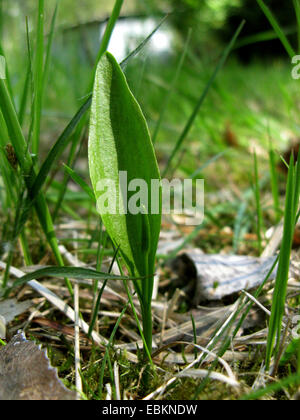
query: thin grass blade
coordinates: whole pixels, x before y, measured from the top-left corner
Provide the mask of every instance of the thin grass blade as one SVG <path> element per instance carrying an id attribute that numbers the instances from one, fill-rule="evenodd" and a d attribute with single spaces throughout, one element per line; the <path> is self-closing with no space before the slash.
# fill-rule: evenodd
<path id="1" fill-rule="evenodd" d="M 46 267 L 46 268 L 35 271 L 24 276 L 20 278 L 13 283 L 13 288 L 27 283 L 28 282 L 35 279 L 37 280 L 41 278 L 48 277 L 53 277 L 64 278 L 69 277 L 75 279 L 83 280 L 87 279 L 98 280 L 107 280 L 105 279 L 114 280 L 119 280 L 130 279 L 125 276 L 120 276 L 102 272 L 98 272 L 94 270 L 77 267 Z"/>
<path id="2" fill-rule="evenodd" d="M 124 1 L 125 0 L 116 0 L 114 6 L 113 10 L 104 33 L 98 53 L 93 71 L 93 75 L 92 80 L 90 85 L 92 86 L 94 79 L 94 77 L 98 63 L 100 60 L 102 56 L 107 50 L 113 31 L 119 17 Z"/>
<path id="3" fill-rule="evenodd" d="M 58 1 L 56 4 L 51 23 L 50 33 L 49 34 L 46 52 L 45 62 L 43 74 L 42 85 L 42 92 L 45 92 L 46 85 L 47 83 L 50 66 L 51 60 L 51 54 L 53 42 L 54 35 L 55 31 L 55 27 L 58 9 Z"/>
<path id="4" fill-rule="evenodd" d="M 184 48 L 179 61 L 172 81 L 170 85 L 170 87 L 163 101 L 160 114 L 153 134 L 152 139 L 153 144 L 155 143 L 157 136 L 163 120 L 170 100 L 173 93 L 179 76 L 186 57 L 187 52 L 190 41 L 191 39 L 192 31 L 191 28 L 188 32 L 187 38 L 185 43 Z"/>
<path id="5" fill-rule="evenodd" d="M 277 339 L 276 348 L 277 350 L 280 342 L 280 335 L 286 295 L 288 276 L 290 264 L 290 258 L 296 215 L 294 210 L 295 192 L 295 176 L 294 159 L 292 155 L 289 168 L 287 185 L 284 221 L 284 227 L 283 238 L 279 257 L 279 261 L 272 303 L 272 307 L 269 328 L 266 353 L 266 368 L 269 369 L 276 339 Z M 297 201 L 299 202 L 299 196 Z"/>
<path id="6" fill-rule="evenodd" d="M 162 175 L 163 179 L 165 177 L 169 169 L 174 158 L 177 154 L 181 147 L 192 126 L 199 111 L 205 99 L 219 72 L 224 65 L 232 49 L 244 26 L 245 22 L 243 21 L 238 28 L 234 35 L 232 39 L 226 48 L 213 74 L 207 84 L 196 105 L 194 109 L 192 114 L 178 139 L 172 151 Z"/>
<path id="7" fill-rule="evenodd" d="M 277 224 L 280 220 L 281 214 L 280 206 L 279 193 L 279 187 L 277 171 L 276 166 L 275 153 L 273 149 L 269 149 L 269 163 L 271 179 L 271 185 L 273 200 L 275 213 L 276 215 L 276 220 Z"/>
<path id="8" fill-rule="evenodd" d="M 42 110 L 43 88 L 43 79 L 44 57 L 44 0 L 39 0 L 38 11 L 37 33 L 36 50 L 35 60 L 34 79 L 34 95 L 33 118 L 32 148 L 33 155 L 34 154 L 38 157 L 39 150 L 40 132 L 41 114 Z"/>
<path id="9" fill-rule="evenodd" d="M 76 172 L 66 165 L 64 163 L 64 168 L 68 174 L 73 180 L 75 182 L 83 189 L 93 202 L 97 202 L 96 201 L 95 195 L 92 189 Z"/>
<path id="10" fill-rule="evenodd" d="M 270 9 L 265 3 L 263 0 L 257 0 L 257 2 L 267 18 L 272 26 L 278 37 L 282 43 L 288 54 L 291 58 L 295 56 L 295 52 L 290 43 L 287 37 L 273 14 Z"/>
<path id="11" fill-rule="evenodd" d="M 262 230 L 263 218 L 261 205 L 260 190 L 259 176 L 258 171 L 258 165 L 256 152 L 254 152 L 254 189 L 256 205 L 257 225 L 258 250 L 260 255 L 262 251 Z"/>
<path id="12" fill-rule="evenodd" d="M 298 53 L 300 53 L 300 4 L 299 0 L 293 0 L 293 3 L 296 15 L 297 22 L 298 42 Z"/>

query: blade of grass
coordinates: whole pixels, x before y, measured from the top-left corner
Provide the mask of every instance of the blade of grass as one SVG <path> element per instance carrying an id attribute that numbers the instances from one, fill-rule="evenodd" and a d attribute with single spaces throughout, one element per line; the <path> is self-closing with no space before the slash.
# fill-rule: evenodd
<path id="1" fill-rule="evenodd" d="M 89 330 L 88 336 L 89 338 L 94 328 L 95 323 L 98 315 L 100 306 L 101 298 L 107 283 L 108 279 L 105 279 L 101 288 L 98 295 L 94 308 L 92 319 Z M 118 247 L 115 252 L 108 271 L 109 275 L 111 273 L 113 266 L 116 260 L 119 249 Z M 96 286 L 97 286 L 98 289 L 98 283 Z"/>
<path id="2" fill-rule="evenodd" d="M 192 31 L 193 30 L 189 29 L 186 41 L 179 61 L 172 81 L 171 82 L 169 90 L 168 90 L 162 103 L 161 111 L 156 125 L 153 133 L 152 140 L 153 144 L 155 143 L 158 133 L 165 115 L 169 102 L 174 91 L 176 86 L 177 81 L 183 66 L 186 56 L 188 48 L 191 38 Z"/>
<path id="3" fill-rule="evenodd" d="M 254 301 L 247 298 L 245 302 L 241 302 L 233 315 L 231 320 L 223 330 L 220 336 L 218 327 L 211 340 L 207 348 L 212 351 L 224 335 L 225 338 L 218 353 L 218 357 L 222 357 L 231 345 L 232 341 L 236 336 L 240 330 L 246 319 L 251 309 L 254 304 Z M 269 279 L 277 264 L 279 259 L 278 255 L 264 280 L 260 286 L 254 294 L 254 298 L 257 299 L 261 294 L 266 283 Z M 195 400 L 200 393 L 205 387 L 209 380 L 209 374 L 206 378 L 197 389 L 195 395 Z M 217 364 L 217 360 L 210 366 L 209 373 L 214 370 Z M 237 323 L 231 336 L 228 332 L 231 327 L 235 324 L 236 321 Z M 204 361 L 203 357 L 200 362 Z M 238 320 L 239 315 L 240 319 Z"/>
<path id="4" fill-rule="evenodd" d="M 52 166 L 55 161 L 63 152 L 70 141 L 70 137 L 74 129 L 85 113 L 90 107 L 91 103 L 91 95 L 85 103 L 84 103 L 71 121 L 67 126 L 50 151 L 41 168 L 39 172 L 31 189 L 31 196 L 33 200 L 37 196 L 44 184 L 46 180 Z"/>
<path id="5" fill-rule="evenodd" d="M 191 314 L 191 319 L 193 331 L 194 344 L 197 345 L 197 333 L 195 321 L 192 312 Z M 194 351 L 194 355 L 196 361 L 197 358 L 197 349 L 195 346 Z"/>
<path id="6" fill-rule="evenodd" d="M 273 196 L 274 207 L 276 218 L 276 223 L 279 223 L 281 216 L 280 204 L 279 199 L 279 187 L 275 156 L 276 157 L 274 150 L 270 148 L 269 151 L 269 163 L 271 179 L 272 196 Z"/>
<path id="7" fill-rule="evenodd" d="M 71 140 L 71 145 L 69 154 L 67 162 L 68 168 L 74 165 L 77 157 L 80 155 L 81 148 L 84 142 L 85 137 L 87 129 L 83 131 L 83 127 L 85 127 L 87 120 L 87 113 L 84 117 L 76 128 Z M 53 214 L 53 220 L 55 221 L 57 217 L 65 196 L 70 178 L 70 175 L 66 172 L 65 172 L 63 181 L 60 187 L 60 190 L 56 205 Z M 78 152 L 77 150 L 78 147 Z"/>
<path id="8" fill-rule="evenodd" d="M 298 219 L 298 210 L 299 206 L 300 188 L 300 153 L 298 153 L 297 161 L 295 171 L 295 190 L 294 207 L 293 212 L 294 210 L 295 219 L 294 223 L 296 226 Z"/>
<path id="9" fill-rule="evenodd" d="M 51 266 L 33 272 L 25 275 L 14 282 L 12 287 L 16 287 L 26 283 L 32 280 L 41 278 L 46 277 L 61 277 L 59 278 L 71 277 L 75 279 L 84 279 L 103 280 L 107 279 L 114 280 L 119 280 L 130 279 L 125 276 L 114 275 L 102 272 L 98 272 L 91 269 L 87 269 L 79 267 L 55 267 Z"/>
<path id="10" fill-rule="evenodd" d="M 11 95 L 12 101 L 12 102 L 15 108 L 15 106 L 14 99 L 12 93 L 12 87 L 10 73 L 8 66 L 6 64 L 6 81 L 8 90 L 10 95 Z M 1 44 L 1 38 L 0 40 L 0 55 L 2 55 L 5 59 L 5 61 L 7 64 L 6 55 Z"/>
<path id="11" fill-rule="evenodd" d="M 139 75 L 137 79 L 136 86 L 134 93 L 135 98 L 139 98 L 141 93 L 141 89 L 145 74 L 146 69 L 148 64 L 149 57 L 148 55 L 143 58 L 143 62 L 141 68 L 140 72 L 139 70 Z"/>
<path id="12" fill-rule="evenodd" d="M 250 45 L 257 43 L 279 39 L 278 35 L 277 34 L 274 30 L 268 30 L 270 31 L 266 31 L 242 38 L 241 40 L 237 42 L 234 48 L 234 50 Z M 294 26 L 292 27 L 288 27 L 283 29 L 283 31 L 286 36 L 295 34 L 297 32 L 297 28 L 298 27 Z"/>
<path id="13" fill-rule="evenodd" d="M 10 268 L 11 264 L 12 264 L 14 252 L 16 241 L 16 231 L 18 224 L 19 219 L 23 201 L 24 201 L 24 196 L 25 190 L 20 189 L 16 206 L 13 228 L 12 234 L 10 240 L 10 247 L 7 259 L 6 269 L 5 269 L 3 277 L 2 286 L 3 289 L 6 289 L 9 278 Z"/>
<path id="14" fill-rule="evenodd" d="M 19 110 L 18 115 L 18 117 L 21 127 L 23 124 L 26 110 L 28 94 L 30 82 L 30 75 L 31 71 L 30 67 L 30 63 L 29 63 L 27 68 L 26 77 L 24 82 L 24 86 L 21 98 Z"/>
<path id="15" fill-rule="evenodd" d="M 98 387 L 99 393 L 98 397 L 101 401 L 102 397 L 102 393 L 104 374 L 106 365 L 108 357 L 109 357 L 109 351 L 112 345 L 114 338 L 119 326 L 122 319 L 129 305 L 129 302 L 127 302 L 118 318 L 116 323 L 111 334 L 109 341 L 106 347 L 106 349 L 102 363 L 101 368 Z"/>
<path id="16" fill-rule="evenodd" d="M 299 386 L 300 384 L 300 374 L 296 372 L 296 374 L 291 375 L 278 382 L 261 389 L 259 389 L 247 395 L 245 395 L 240 399 L 243 400 L 256 400 L 268 394 L 273 393 L 279 391 L 284 388 L 287 388 L 291 386 Z"/>
<path id="17" fill-rule="evenodd" d="M 26 78 L 24 84 L 20 105 L 18 116 L 19 122 L 22 127 L 24 120 L 25 116 L 29 90 L 30 85 L 31 87 L 31 92 L 32 96 L 31 101 L 32 101 L 31 106 L 32 111 L 33 109 L 34 94 L 33 89 L 34 83 L 33 70 L 32 59 L 30 39 L 28 18 L 26 16 L 26 33 L 27 51 L 28 61 Z M 32 120 L 28 134 L 29 140 L 31 137 L 33 127 L 32 126 Z"/>
<path id="18" fill-rule="evenodd" d="M 192 180 L 199 178 L 197 177 L 202 174 L 205 169 L 222 157 L 227 153 L 227 150 L 226 150 L 219 153 L 206 161 L 203 165 L 190 175 L 189 174 L 189 179 L 193 179 Z"/>
<path id="19" fill-rule="evenodd" d="M 295 187 L 296 183 L 295 176 L 294 159 L 292 154 L 290 161 L 287 184 L 285 210 L 284 217 L 284 227 L 283 238 L 280 252 L 278 269 L 275 283 L 275 287 L 272 302 L 272 306 L 267 343 L 266 356 L 266 369 L 269 370 L 272 355 L 275 347 L 275 352 L 277 351 L 280 343 L 280 335 L 284 310 L 290 261 L 290 258 L 296 217 L 295 210 L 295 199 L 299 204 L 299 196 L 295 197 Z M 277 341 L 275 346 L 275 340 Z"/>
<path id="20" fill-rule="evenodd" d="M 293 3 L 296 15 L 297 22 L 298 36 L 298 52 L 300 52 L 300 5 L 299 0 L 293 0 Z"/>
<path id="21" fill-rule="evenodd" d="M 3 179 L 6 189 L 6 193 L 9 197 L 12 202 L 17 199 L 16 194 L 17 179 L 17 174 L 12 168 L 7 159 L 5 151 L 6 146 L 9 144 L 9 138 L 4 118 L 0 110 L 0 140 L 1 170 L 4 178 Z"/>
<path id="22" fill-rule="evenodd" d="M 151 39 L 153 36 L 160 28 L 169 16 L 169 14 L 168 14 L 163 17 L 163 18 L 154 29 L 138 46 L 138 47 L 131 52 L 129 54 L 120 64 L 121 68 L 124 70 L 126 67 L 129 61 L 139 53 L 147 44 Z"/>
<path id="23" fill-rule="evenodd" d="M 4 22 L 3 5 L 3 0 L 0 0 L 0 39 L 3 39 L 3 30 L 4 24 L 3 26 Z"/>
<path id="24" fill-rule="evenodd" d="M 263 218 L 261 205 L 260 192 L 259 176 L 258 172 L 258 168 L 257 157 L 256 152 L 254 152 L 254 189 L 256 205 L 257 225 L 258 250 L 260 255 L 262 251 L 262 239 L 261 234 L 262 230 Z"/>
<path id="25" fill-rule="evenodd" d="M 40 131 L 41 115 L 42 109 L 43 87 L 43 78 L 44 56 L 44 0 L 39 0 L 38 11 L 37 33 L 36 48 L 35 62 L 34 77 L 34 94 L 33 117 L 32 149 L 33 154 L 38 157 L 39 151 Z"/>
<path id="26" fill-rule="evenodd" d="M 91 83 L 90 84 L 90 88 L 91 88 L 94 81 L 94 77 L 96 72 L 97 66 L 102 56 L 107 50 L 113 31 L 120 14 L 120 13 L 124 0 L 116 0 L 114 6 L 113 10 L 105 30 L 101 43 L 96 60 L 93 70 Z"/>
<path id="27" fill-rule="evenodd" d="M 149 360 L 149 362 L 153 369 L 155 369 L 152 359 L 150 350 L 149 349 L 146 339 L 144 335 L 143 329 L 139 321 L 139 320 L 134 304 L 131 293 L 128 287 L 127 281 L 123 279 L 123 283 L 127 294 L 134 317 L 141 337 L 146 355 Z M 123 270 L 118 257 L 116 259 L 121 275 L 123 275 Z M 139 294 L 138 288 L 136 286 L 135 288 L 136 292 L 135 293 Z M 151 348 L 152 346 L 152 341 L 151 343 Z"/>
<path id="28" fill-rule="evenodd" d="M 2 204 L 4 210 L 9 209 L 10 209 L 12 205 L 15 201 L 14 195 L 15 191 L 12 185 L 12 177 L 11 170 L 8 165 L 7 159 L 3 148 L 0 145 L 0 166 L 1 176 L 3 181 L 5 194 L 5 199 L 1 200 L 1 206 Z M 0 132 L 1 134 L 1 129 Z"/>
<path id="29" fill-rule="evenodd" d="M 233 252 L 237 254 L 239 246 L 242 236 L 243 238 L 242 233 L 244 233 L 243 226 L 243 225 L 247 219 L 247 216 L 246 211 L 248 206 L 248 202 L 242 201 L 238 209 L 234 224 L 234 229 L 233 248 Z"/>
<path id="30" fill-rule="evenodd" d="M 231 341 L 231 334 L 230 332 L 240 312 L 243 303 L 240 303 L 239 307 L 234 314 L 230 315 L 231 319 L 229 319 L 229 323 L 227 320 L 226 323 L 225 328 L 222 326 L 216 330 L 211 344 L 207 346 L 208 351 L 213 351 L 214 347 L 221 341 L 221 349 L 217 353 L 217 358 L 213 361 L 208 370 L 207 375 L 196 389 L 193 398 L 195 400 L 197 400 L 199 396 L 206 386 L 210 381 L 210 376 L 217 366 L 219 362 L 218 357 L 221 357 L 220 354 L 224 354 L 230 345 Z M 199 364 L 203 363 L 208 354 L 202 353 L 203 356 L 199 359 Z M 221 333 L 219 333 L 221 329 Z"/>
<path id="31" fill-rule="evenodd" d="M 66 165 L 64 163 L 64 168 L 69 175 L 73 180 L 75 182 L 83 189 L 93 202 L 96 202 L 95 196 L 93 191 L 91 187 L 73 170 Z"/>
<path id="32" fill-rule="evenodd" d="M 0 79 L 0 105 L 7 129 L 16 153 L 17 158 L 24 175 L 26 176 L 27 183 L 30 184 L 32 180 L 33 173 L 32 175 L 33 164 L 32 159 L 28 150 L 27 144 L 24 138 L 16 113 L 7 85 L 5 80 Z"/>
<path id="33" fill-rule="evenodd" d="M 45 63 L 43 72 L 42 85 L 42 92 L 44 92 L 46 87 L 49 72 L 51 59 L 51 54 L 53 42 L 53 39 L 55 31 L 55 27 L 58 9 L 58 3 L 57 1 L 54 11 L 53 16 L 51 22 L 50 32 L 49 34 L 46 52 Z"/>
<path id="34" fill-rule="evenodd" d="M 226 48 L 221 58 L 218 63 L 214 72 L 208 82 L 195 107 L 192 114 L 189 119 L 187 123 L 179 137 L 172 151 L 162 175 L 162 179 L 165 177 L 169 169 L 174 158 L 180 149 L 182 144 L 189 132 L 201 107 L 205 99 L 219 72 L 223 67 L 234 45 L 244 26 L 245 22 L 243 21 L 238 28 L 230 42 Z"/>
<path id="35" fill-rule="evenodd" d="M 25 233 L 25 231 L 23 230 L 20 235 L 20 241 L 21 247 L 23 254 L 24 260 L 26 265 L 29 266 L 33 265 L 33 262 L 30 254 L 30 250 L 29 246 Z"/>
<path id="36" fill-rule="evenodd" d="M 277 20 L 271 11 L 269 7 L 265 4 L 263 0 L 257 0 L 257 2 L 272 26 L 278 37 L 282 43 L 288 54 L 291 58 L 295 56 L 295 52 L 290 43 L 288 39 L 282 29 Z"/>
<path id="37" fill-rule="evenodd" d="M 18 117 L 21 127 L 23 124 L 26 110 L 28 94 L 29 90 L 30 82 L 32 82 L 32 69 L 31 54 L 30 43 L 29 34 L 28 19 L 26 16 L 26 38 L 27 42 L 28 62 L 27 67 L 26 76 L 25 80 L 19 108 Z"/>

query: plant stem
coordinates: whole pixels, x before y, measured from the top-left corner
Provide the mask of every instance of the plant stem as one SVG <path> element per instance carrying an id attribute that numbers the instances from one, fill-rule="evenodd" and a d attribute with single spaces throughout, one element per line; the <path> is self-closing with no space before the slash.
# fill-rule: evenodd
<path id="1" fill-rule="evenodd" d="M 145 339 L 145 344 L 146 342 L 147 348 L 146 350 L 145 345 L 144 348 L 145 358 L 147 354 L 147 350 L 148 348 L 148 351 L 151 356 L 152 350 L 152 313 L 151 304 L 142 307 L 143 328 L 143 331 Z"/>

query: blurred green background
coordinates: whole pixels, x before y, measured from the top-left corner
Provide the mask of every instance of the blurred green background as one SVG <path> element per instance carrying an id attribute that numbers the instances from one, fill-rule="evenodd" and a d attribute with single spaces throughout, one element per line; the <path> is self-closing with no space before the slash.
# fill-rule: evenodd
<path id="1" fill-rule="evenodd" d="M 271 137 L 276 149 L 283 150 L 289 142 L 299 136 L 299 105 L 300 101 L 298 83 L 292 79 L 290 60 L 255 0 L 125 0 L 109 49 L 120 61 L 146 37 L 168 12 L 169 16 L 146 47 L 126 65 L 126 72 L 131 88 L 141 104 L 152 132 L 157 134 L 157 152 L 160 159 L 166 159 L 209 79 L 224 48 L 243 19 L 246 23 L 235 49 L 225 67 L 219 75 L 200 111 L 186 140 L 180 169 L 191 173 L 196 170 L 210 157 L 231 147 L 248 148 L 252 146 L 266 148 Z M 42 145 L 46 153 L 88 93 L 87 87 L 105 25 L 113 6 L 114 1 L 80 0 L 60 0 L 47 90 L 45 94 L 42 124 Z M 34 51 L 37 13 L 37 0 L 1 0 L 1 23 L 2 45 L 6 54 L 14 93 L 18 108 L 26 75 L 28 56 L 26 37 L 26 18 L 28 18 L 31 47 Z M 268 4 L 287 33 L 292 44 L 297 48 L 296 20 L 292 1 L 269 0 Z M 192 33 L 184 63 L 166 109 L 162 109 L 183 52 L 189 29 Z M 50 29 L 51 19 L 56 4 L 56 0 L 47 0 L 45 15 L 46 34 Z M 163 110 L 164 114 L 158 133 L 156 128 Z M 27 127 L 30 121 L 30 113 L 28 108 Z"/>

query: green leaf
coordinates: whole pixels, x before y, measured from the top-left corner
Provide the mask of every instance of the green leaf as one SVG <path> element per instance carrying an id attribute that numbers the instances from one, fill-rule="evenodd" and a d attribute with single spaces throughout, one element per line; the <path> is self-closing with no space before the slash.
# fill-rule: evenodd
<path id="1" fill-rule="evenodd" d="M 159 186 L 159 197 L 158 214 L 151 214 L 151 180 L 160 180 L 160 175 L 154 151 L 146 121 L 138 104 L 130 90 L 120 66 L 110 53 L 105 53 L 100 61 L 97 69 L 93 94 L 90 125 L 89 148 L 89 166 L 92 183 L 97 201 L 101 198 L 101 191 L 98 191 L 98 183 L 105 179 L 111 180 L 115 186 L 115 197 L 122 196 L 122 188 L 119 181 L 119 171 L 127 172 L 127 186 L 133 180 L 137 179 L 145 181 L 148 187 L 148 211 L 141 207 L 141 213 L 135 214 L 121 214 L 122 204 L 125 205 L 125 213 L 127 204 L 136 193 L 128 191 L 127 200 L 120 197 L 115 214 L 102 212 L 101 216 L 108 233 L 116 246 L 120 246 L 120 252 L 131 275 L 135 277 L 148 277 L 148 280 L 142 283 L 142 287 L 136 283 L 136 289 L 142 303 L 146 306 L 151 300 L 153 280 L 150 276 L 154 274 L 155 259 L 161 223 L 161 190 Z"/>
<path id="2" fill-rule="evenodd" d="M 46 277 L 58 277 L 62 278 L 69 277 L 82 280 L 88 279 L 97 280 L 104 280 L 108 279 L 115 280 L 123 280 L 128 278 L 124 276 L 114 275 L 108 273 L 100 272 L 91 269 L 87 269 L 79 267 L 62 267 L 50 266 L 45 268 L 44 268 L 25 275 L 14 282 L 13 288 L 19 286 L 28 282 L 35 279 L 35 280 Z"/>
<path id="3" fill-rule="evenodd" d="M 257 2 L 272 26 L 278 37 L 282 43 L 286 51 L 291 58 L 295 55 L 295 52 L 288 39 L 277 20 L 271 11 L 269 7 L 265 4 L 263 0 L 257 0 Z"/>
<path id="4" fill-rule="evenodd" d="M 70 142 L 72 133 L 78 125 L 83 119 L 90 107 L 93 95 L 89 94 L 74 116 L 68 124 L 51 149 L 41 167 L 34 181 L 34 184 L 31 189 L 31 199 L 34 200 L 44 185 L 48 175 L 55 162 L 64 151 Z M 147 38 L 140 43 L 137 48 L 132 51 L 120 64 L 121 68 L 125 68 L 131 58 L 137 55 L 151 39 L 167 18 L 167 15 L 147 37 Z M 0 47 L 0 53 L 1 51 L 1 45 Z"/>

